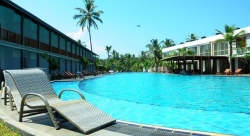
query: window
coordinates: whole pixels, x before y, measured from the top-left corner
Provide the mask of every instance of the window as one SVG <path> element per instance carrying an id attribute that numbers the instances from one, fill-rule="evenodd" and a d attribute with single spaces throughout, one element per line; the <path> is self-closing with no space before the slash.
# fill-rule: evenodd
<path id="1" fill-rule="evenodd" d="M 1 28 L 6 30 L 17 34 L 21 34 L 21 17 L 20 15 L 15 13 L 14 10 L 10 9 L 6 7 L 0 6 L 0 20 Z"/>
<path id="2" fill-rule="evenodd" d="M 188 49 L 194 51 L 195 54 L 193 55 L 197 55 L 197 46 L 193 47 L 189 47 Z"/>
<path id="3" fill-rule="evenodd" d="M 24 33 L 24 36 L 30 38 L 34 40 L 37 40 L 37 24 L 36 24 L 30 20 L 26 18 L 24 18 L 24 29 L 23 27 L 24 31 L 23 29 Z"/>
<path id="4" fill-rule="evenodd" d="M 57 35 L 53 32 L 51 32 L 51 44 L 53 47 L 57 47 L 58 49 L 58 35 Z"/>
<path id="5" fill-rule="evenodd" d="M 65 38 L 64 40 L 61 36 L 60 41 L 60 49 L 65 50 L 67 49 L 64 47 L 66 47 L 65 44 Z"/>
<path id="6" fill-rule="evenodd" d="M 215 43 L 214 46 L 214 55 L 228 55 L 228 43 L 226 42 L 222 42 L 220 43 Z"/>
<path id="7" fill-rule="evenodd" d="M 201 45 L 200 48 L 200 56 L 211 56 L 211 45 L 209 44 L 204 44 L 206 45 Z"/>
<path id="8" fill-rule="evenodd" d="M 41 34 L 39 36 L 40 42 L 44 43 L 48 45 L 49 45 L 49 31 L 43 27 L 41 26 L 40 25 L 40 30 L 39 34 Z"/>

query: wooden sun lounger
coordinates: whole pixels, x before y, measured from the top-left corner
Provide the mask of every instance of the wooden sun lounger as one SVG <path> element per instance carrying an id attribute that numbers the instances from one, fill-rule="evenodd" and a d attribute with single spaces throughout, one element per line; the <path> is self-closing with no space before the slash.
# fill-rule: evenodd
<path id="1" fill-rule="evenodd" d="M 242 69 L 243 68 L 238 68 L 234 73 L 235 75 L 239 75 L 241 73 Z"/>
<path id="2" fill-rule="evenodd" d="M 225 75 L 231 75 L 231 73 L 230 69 L 226 69 L 224 72 Z"/>
<path id="3" fill-rule="evenodd" d="M 62 79 L 60 78 L 67 79 L 72 78 L 74 77 L 69 75 L 65 75 L 61 74 L 58 70 L 54 71 L 57 73 L 59 78 Z"/>
<path id="4" fill-rule="evenodd" d="M 68 76 L 72 77 L 72 78 L 76 79 L 77 75 L 71 73 L 67 71 L 64 71 L 65 75 Z"/>

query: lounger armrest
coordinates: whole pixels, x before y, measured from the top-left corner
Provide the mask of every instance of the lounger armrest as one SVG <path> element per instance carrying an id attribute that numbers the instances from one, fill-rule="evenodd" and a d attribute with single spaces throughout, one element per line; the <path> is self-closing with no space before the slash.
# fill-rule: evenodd
<path id="1" fill-rule="evenodd" d="M 72 89 L 66 89 L 62 90 L 59 94 L 59 98 L 61 98 L 62 93 L 66 91 L 70 91 L 78 93 L 81 97 L 81 98 L 85 100 L 85 98 L 82 93 L 76 90 Z"/>
<path id="2" fill-rule="evenodd" d="M 43 102 L 44 102 L 45 106 L 49 106 L 49 102 L 47 100 L 43 95 L 36 93 L 27 93 L 29 94 L 24 94 L 26 95 L 22 98 L 21 105 L 24 105 L 25 103 L 26 97 L 31 96 L 40 98 Z"/>

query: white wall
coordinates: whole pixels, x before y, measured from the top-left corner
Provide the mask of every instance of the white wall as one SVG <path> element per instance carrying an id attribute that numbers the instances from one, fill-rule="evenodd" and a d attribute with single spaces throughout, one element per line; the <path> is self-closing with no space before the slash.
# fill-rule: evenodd
<path id="1" fill-rule="evenodd" d="M 247 36 L 246 39 L 246 46 L 249 47 L 250 47 L 250 36 Z"/>

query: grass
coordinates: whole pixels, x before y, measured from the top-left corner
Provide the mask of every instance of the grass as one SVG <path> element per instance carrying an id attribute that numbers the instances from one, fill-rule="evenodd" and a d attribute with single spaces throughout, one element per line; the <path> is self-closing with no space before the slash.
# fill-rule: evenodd
<path id="1" fill-rule="evenodd" d="M 10 127 L 3 122 L 0 122 L 0 136 L 21 136 L 21 134 L 17 132 L 13 129 L 9 128 Z"/>
<path id="2" fill-rule="evenodd" d="M 21 134 L 13 129 L 12 129 L 5 123 L 1 121 L 0 122 L 0 136 L 21 136 Z M 0 93 L 1 95 L 1 91 L 0 89 Z"/>

